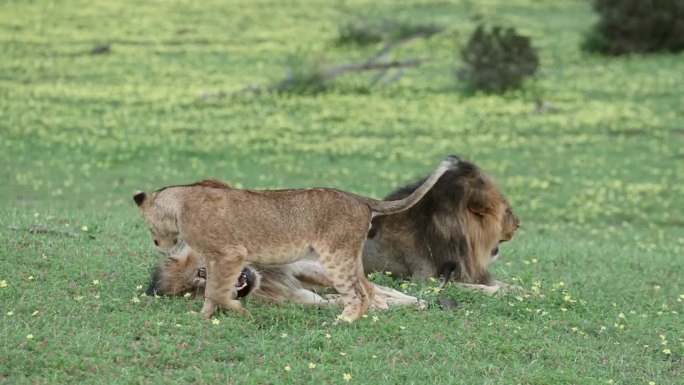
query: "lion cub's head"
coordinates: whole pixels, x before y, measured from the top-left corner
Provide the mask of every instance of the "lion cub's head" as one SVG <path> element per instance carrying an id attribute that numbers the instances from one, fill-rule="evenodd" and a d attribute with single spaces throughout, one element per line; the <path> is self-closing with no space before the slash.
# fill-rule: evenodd
<path id="1" fill-rule="evenodd" d="M 230 189 L 230 186 L 218 180 L 209 179 L 186 185 L 168 186 L 149 194 L 138 190 L 134 194 L 133 199 L 139 208 L 150 231 L 154 244 L 163 252 L 169 252 L 178 245 L 179 235 L 178 222 L 181 209 L 183 194 L 188 192 L 192 193 L 192 190 L 183 191 L 182 187 L 204 187 L 216 189 Z"/>
<path id="2" fill-rule="evenodd" d="M 178 237 L 179 233 L 177 223 L 178 204 L 175 200 L 172 191 L 163 189 L 149 194 L 139 191 L 134 194 L 133 199 L 140 209 L 144 219 L 147 224 L 154 243 L 161 251 L 168 252 L 178 243 Z"/>

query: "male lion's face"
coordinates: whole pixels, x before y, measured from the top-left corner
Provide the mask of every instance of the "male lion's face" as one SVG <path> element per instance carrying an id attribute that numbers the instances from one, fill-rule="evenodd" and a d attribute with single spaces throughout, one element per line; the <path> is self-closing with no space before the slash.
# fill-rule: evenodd
<path id="1" fill-rule="evenodd" d="M 178 295 L 189 293 L 196 296 L 203 295 L 206 285 L 206 268 L 201 260 L 194 258 L 186 262 L 170 259 L 164 262 L 163 268 L 167 270 L 165 275 L 168 280 L 167 286 L 170 292 L 159 294 Z"/>
<path id="2" fill-rule="evenodd" d="M 508 202 L 504 198 L 505 203 L 505 207 L 501 210 L 503 213 L 501 221 L 501 233 L 496 247 L 492 251 L 491 260 L 497 260 L 499 256 L 499 245 L 504 242 L 511 240 L 519 227 L 519 219 L 513 212 Z"/>
<path id="3" fill-rule="evenodd" d="M 512 209 L 507 201 L 505 203 L 506 208 L 505 208 L 502 220 L 502 229 L 501 242 L 508 241 L 512 239 L 520 225 L 519 218 L 513 213 Z"/>
<path id="4" fill-rule="evenodd" d="M 143 192 L 136 192 L 133 198 L 140 209 L 144 219 L 148 226 L 154 244 L 163 252 L 168 252 L 172 250 L 178 242 L 178 231 L 175 220 L 171 210 L 169 210 L 168 205 L 158 202 L 159 192 L 152 193 L 148 195 Z"/>
<path id="5" fill-rule="evenodd" d="M 511 240 L 519 227 L 520 223 L 519 219 L 514 213 L 508 201 L 494 182 L 481 171 L 473 165 L 470 169 L 465 170 L 460 180 L 466 193 L 467 214 L 476 220 L 469 222 L 474 226 L 470 229 L 477 229 L 475 233 L 480 234 L 478 238 L 486 250 L 491 250 L 491 259 L 497 259 L 500 243 Z"/>
<path id="6" fill-rule="evenodd" d="M 202 257 L 182 242 L 174 248 L 156 268 L 153 273 L 152 279 L 146 293 L 150 295 L 165 295 L 176 296 L 189 294 L 193 296 L 203 296 L 206 287 L 207 275 L 206 263 Z M 249 266 L 244 266 L 236 284 L 237 298 L 245 297 L 258 286 L 257 272 Z"/>

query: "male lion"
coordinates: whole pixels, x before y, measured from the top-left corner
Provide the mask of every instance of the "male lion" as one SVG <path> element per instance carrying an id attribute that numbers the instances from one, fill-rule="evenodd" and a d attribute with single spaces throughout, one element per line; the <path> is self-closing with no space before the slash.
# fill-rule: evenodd
<path id="1" fill-rule="evenodd" d="M 243 267 L 236 286 L 238 299 L 249 295 L 258 300 L 271 303 L 283 303 L 287 301 L 308 305 L 341 305 L 337 300 L 339 296 L 332 294 L 322 296 L 318 294 L 325 289 L 333 287 L 333 283 L 328 279 L 324 268 L 314 254 L 288 264 L 271 266 L 253 263 Z M 146 291 L 146 295 L 192 296 L 192 297 L 204 295 L 206 283 L 206 265 L 202 257 L 184 243 L 167 254 L 153 271 L 151 281 Z M 372 283 L 375 292 L 370 307 L 383 310 L 393 306 L 413 306 L 423 310 L 427 306 L 425 302 L 390 288 Z"/>
<path id="2" fill-rule="evenodd" d="M 460 159 L 452 155 L 445 159 L 425 183 L 404 199 L 393 201 L 379 201 L 335 189 L 319 188 L 269 191 L 234 189 L 218 181 L 204 181 L 189 185 L 165 187 L 150 194 L 138 192 L 133 195 L 150 230 L 155 245 L 164 251 L 170 250 L 177 244 L 179 236 L 194 250 L 200 253 L 206 261 L 207 275 L 204 303 L 201 314 L 206 318 L 211 317 L 218 305 L 241 312 L 246 311 L 237 298 L 235 285 L 245 262 L 260 262 L 266 264 L 282 264 L 301 259 L 304 254 L 312 251 L 316 253 L 334 287 L 343 299 L 344 309 L 340 318 L 349 322 L 356 320 L 367 311 L 374 294 L 372 285 L 366 279 L 361 261 L 361 250 L 373 217 L 401 212 L 417 203 L 443 174 L 457 165 Z"/>
<path id="3" fill-rule="evenodd" d="M 449 281 L 451 274 L 455 271 L 455 281 L 465 283 L 469 288 L 483 290 L 491 295 L 505 285 L 493 279 L 488 269 L 490 261 L 498 257 L 498 244 L 511 239 L 519 227 L 519 219 L 513 212 L 509 203 L 491 178 L 473 163 L 461 162 L 458 168 L 447 172 L 422 200 L 408 210 L 388 217 L 374 218 L 363 253 L 364 268 L 368 271 L 390 271 L 396 277 L 413 278 L 444 277 L 443 286 Z M 420 185 L 420 181 L 396 191 L 388 196 L 388 200 L 400 199 L 410 194 Z"/>
<path id="4" fill-rule="evenodd" d="M 442 286 L 446 285 L 454 271 L 455 281 L 468 288 L 492 294 L 507 286 L 493 279 L 488 269 L 489 262 L 498 256 L 498 244 L 511 239 L 519 226 L 519 220 L 498 187 L 473 163 L 461 161 L 457 169 L 447 171 L 416 205 L 401 213 L 373 219 L 370 233 L 363 250 L 364 271 L 390 271 L 394 277 L 425 278 L 443 276 Z M 281 266 L 263 266 L 255 263 L 245 267 L 239 283 L 238 296 L 242 297 L 250 293 L 257 298 L 269 302 L 280 303 L 288 300 L 303 304 L 320 304 L 326 301 L 311 290 L 332 287 L 322 266 L 314 260 L 305 259 Z M 156 268 L 147 291 L 149 295 L 181 295 L 187 293 L 203 295 L 205 282 L 205 264 L 202 258 L 185 246 L 168 255 Z M 376 307 L 385 309 L 385 304 L 404 306 L 419 303 L 415 297 L 408 296 L 395 290 L 375 285 L 376 293 L 381 292 L 385 298 L 378 298 Z M 395 199 L 410 195 L 421 183 L 417 182 L 391 193 L 386 199 Z"/>

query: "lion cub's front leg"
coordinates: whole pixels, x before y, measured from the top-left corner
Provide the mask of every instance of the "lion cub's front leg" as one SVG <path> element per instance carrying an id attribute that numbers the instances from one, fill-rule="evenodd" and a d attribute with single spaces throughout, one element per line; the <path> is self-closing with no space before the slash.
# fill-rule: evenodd
<path id="1" fill-rule="evenodd" d="M 208 260 L 207 269 L 207 278 L 205 292 L 205 299 L 201 313 L 204 318 L 210 318 L 216 310 L 218 305 L 243 313 L 247 311 L 240 301 L 236 299 L 237 296 L 235 284 L 238 281 L 244 259 L 242 254 L 232 253 L 222 255 L 204 256 Z"/>

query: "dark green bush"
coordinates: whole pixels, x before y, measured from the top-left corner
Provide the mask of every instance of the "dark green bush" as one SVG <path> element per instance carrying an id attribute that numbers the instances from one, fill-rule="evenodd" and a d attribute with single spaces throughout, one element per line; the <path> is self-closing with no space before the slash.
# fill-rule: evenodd
<path id="1" fill-rule="evenodd" d="M 618 55 L 632 53 L 677 52 L 684 50 L 684 0 L 594 0 L 594 8 L 600 16 L 599 22 L 587 33 L 582 44 L 582 49 L 591 52 L 596 52 L 609 55 Z"/>
<path id="2" fill-rule="evenodd" d="M 467 44 L 461 51 L 461 57 L 464 63 L 464 67 L 457 71 L 457 75 L 460 80 L 466 82 L 469 88 L 474 91 L 497 92 L 520 87 L 525 77 L 533 75 L 538 68 L 539 60 L 536 51 L 531 45 L 529 37 L 519 35 L 514 28 L 503 28 L 499 26 L 493 26 L 489 32 L 481 23 L 475 30 Z"/>

